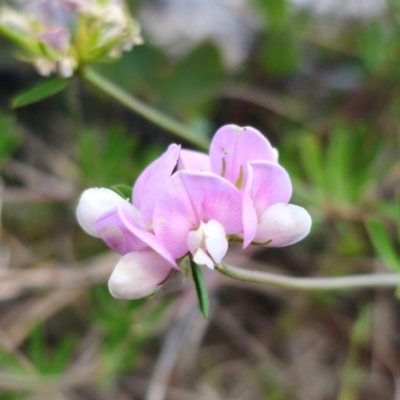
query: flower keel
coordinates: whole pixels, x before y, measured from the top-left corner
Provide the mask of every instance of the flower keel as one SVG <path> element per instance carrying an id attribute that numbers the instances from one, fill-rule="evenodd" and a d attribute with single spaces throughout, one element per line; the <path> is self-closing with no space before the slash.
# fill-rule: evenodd
<path id="1" fill-rule="evenodd" d="M 129 253 L 122 257 L 116 266 L 108 282 L 109 289 L 113 297 L 121 299 L 137 299 L 149 296 L 158 290 L 171 273 L 172 269 L 169 263 L 163 257 L 152 251 L 136 252 Z"/>
<path id="2" fill-rule="evenodd" d="M 201 222 L 200 226 L 197 230 L 189 232 L 187 239 L 188 248 L 192 255 L 195 263 L 199 265 L 205 265 L 209 268 L 212 269 L 221 262 L 228 249 L 228 241 L 223 227 L 219 222 L 212 220 L 207 223 Z"/>

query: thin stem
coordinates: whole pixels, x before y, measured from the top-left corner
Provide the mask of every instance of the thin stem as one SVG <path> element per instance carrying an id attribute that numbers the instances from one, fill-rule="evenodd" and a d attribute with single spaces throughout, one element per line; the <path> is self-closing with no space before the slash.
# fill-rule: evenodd
<path id="1" fill-rule="evenodd" d="M 285 276 L 267 272 L 256 271 L 252 271 L 230 266 L 226 264 L 219 264 L 216 268 L 224 275 L 243 281 L 278 286 L 286 288 L 304 290 L 329 290 L 367 288 L 390 287 L 394 288 L 400 286 L 400 274 L 368 274 L 347 276 L 326 278 L 306 278 Z"/>
<path id="2" fill-rule="evenodd" d="M 115 85 L 90 68 L 85 68 L 82 72 L 82 78 L 104 93 L 108 95 L 131 110 L 173 134 L 177 137 L 187 142 L 192 144 L 202 150 L 207 150 L 209 144 L 207 140 L 200 137 L 183 124 L 173 119 L 167 115 L 144 103 Z"/>

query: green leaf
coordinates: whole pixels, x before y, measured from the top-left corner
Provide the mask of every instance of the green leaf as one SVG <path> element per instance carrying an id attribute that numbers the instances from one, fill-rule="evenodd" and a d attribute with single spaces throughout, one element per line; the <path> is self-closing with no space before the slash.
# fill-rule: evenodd
<path id="1" fill-rule="evenodd" d="M 198 298 L 199 302 L 199 306 L 202 313 L 205 318 L 209 318 L 209 300 L 207 288 L 200 267 L 195 263 L 191 259 L 191 266 L 193 278 L 195 285 Z"/>
<path id="2" fill-rule="evenodd" d="M 398 240 L 400 244 L 400 190 L 398 190 L 396 194 L 396 220 L 397 228 Z"/>
<path id="3" fill-rule="evenodd" d="M 156 152 L 151 160 L 146 159 L 142 161 L 142 154 L 138 155 L 134 158 L 132 156 L 137 148 L 137 140 L 132 135 L 130 136 L 120 128 L 115 126 L 111 126 L 103 133 L 98 129 L 92 128 L 86 129 L 80 133 L 78 140 L 78 160 L 80 169 L 83 175 L 87 180 L 87 185 L 99 187 L 112 187 L 116 182 L 115 177 L 118 176 L 119 182 L 133 182 L 141 168 L 160 155 L 161 151 Z M 150 150 L 143 152 L 143 156 L 147 157 Z M 131 192 L 128 197 L 132 196 Z"/>
<path id="4" fill-rule="evenodd" d="M 351 331 L 351 345 L 354 346 L 361 347 L 367 345 L 371 337 L 373 322 L 373 311 L 371 305 L 365 305 L 360 311 Z"/>
<path id="5" fill-rule="evenodd" d="M 200 104 L 208 101 L 214 97 L 220 86 L 224 81 L 226 75 L 219 50 L 212 43 L 204 43 L 189 53 L 168 76 L 162 95 L 163 105 L 168 111 L 185 115 L 192 115 L 197 113 Z"/>
<path id="6" fill-rule="evenodd" d="M 289 6 L 287 0 L 275 0 L 271 1 L 259 0 L 253 0 L 254 5 L 258 14 L 261 16 L 262 20 L 269 29 L 281 28 L 285 26 L 286 23 L 289 19 Z"/>
<path id="7" fill-rule="evenodd" d="M 32 331 L 29 338 L 29 344 L 28 351 L 30 360 L 41 373 L 44 373 L 48 364 L 48 358 L 46 357 L 45 342 L 45 337 L 44 330 L 42 325 L 36 325 Z"/>
<path id="8" fill-rule="evenodd" d="M 77 338 L 71 335 L 67 335 L 58 345 L 55 349 L 53 355 L 48 373 L 57 374 L 57 373 L 61 374 L 67 367 L 70 360 L 72 356 L 74 348 L 77 344 Z"/>
<path id="9" fill-rule="evenodd" d="M 315 186 L 323 187 L 325 180 L 323 166 L 323 161 L 322 147 L 321 142 L 317 136 L 309 133 L 305 133 L 299 136 L 299 151 L 298 153 L 301 159 L 302 164 L 307 176 L 312 182 Z M 303 150 L 307 148 L 307 151 Z"/>
<path id="10" fill-rule="evenodd" d="M 126 186 L 128 185 L 119 184 L 111 187 L 112 191 L 113 190 L 125 199 L 131 200 L 132 192 L 132 187 Z"/>
<path id="11" fill-rule="evenodd" d="M 361 31 L 360 40 L 361 38 L 361 56 L 364 63 L 367 68 L 371 71 L 375 70 L 384 60 L 385 56 L 385 52 L 387 48 L 387 43 L 385 43 L 384 33 L 382 24 L 378 20 Z"/>
<path id="12" fill-rule="evenodd" d="M 385 263 L 389 267 L 396 272 L 400 272 L 400 258 L 397 254 L 392 243 L 389 235 L 384 226 L 380 220 L 374 217 L 369 217 L 366 221 L 366 226 L 373 245 L 375 250 L 378 255 Z"/>
<path id="13" fill-rule="evenodd" d="M 21 135 L 15 130 L 13 117 L 9 116 L 4 116 L 0 115 L 0 170 L 3 165 L 16 149 L 20 143 L 22 139 Z"/>
<path id="14" fill-rule="evenodd" d="M 1 24 L 0 25 L 0 36 L 3 36 L 12 41 L 16 44 L 29 51 L 35 54 L 41 54 L 39 43 L 38 41 L 31 38 L 27 35 L 22 34 L 13 29 Z"/>
<path id="15" fill-rule="evenodd" d="M 15 108 L 22 107 L 27 105 L 32 104 L 54 95 L 60 92 L 66 88 L 69 83 L 69 79 L 51 79 L 32 88 L 21 94 L 15 98 L 12 102 L 12 107 Z"/>
<path id="16" fill-rule="evenodd" d="M 348 187 L 349 181 L 349 175 L 347 170 L 349 157 L 349 153 L 350 149 L 348 145 L 348 138 L 351 133 L 345 123 L 341 120 L 337 120 L 333 128 L 327 148 L 325 158 L 326 182 L 327 188 L 336 199 L 344 201 L 349 201 L 348 195 L 350 191 Z"/>
<path id="17" fill-rule="evenodd" d="M 262 45 L 259 57 L 259 61 L 261 68 L 269 74 L 271 74 L 277 77 L 282 77 L 291 73 L 296 69 L 298 61 L 299 47 L 297 38 L 291 36 L 289 32 L 283 31 L 285 32 L 271 33 Z"/>

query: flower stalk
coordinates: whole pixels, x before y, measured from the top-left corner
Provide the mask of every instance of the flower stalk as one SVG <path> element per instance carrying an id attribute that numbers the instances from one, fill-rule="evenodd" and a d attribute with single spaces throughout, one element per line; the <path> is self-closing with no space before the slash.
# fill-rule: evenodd
<path id="1" fill-rule="evenodd" d="M 400 274 L 385 273 L 373 274 L 365 274 L 336 277 L 316 277 L 310 278 L 286 276 L 267 272 L 248 270 L 228 265 L 229 264 L 221 263 L 215 267 L 220 272 L 228 277 L 247 282 L 265 284 L 291 289 L 295 289 L 308 291 L 319 290 L 338 290 L 353 289 L 376 288 L 395 288 L 400 286 Z"/>
<path id="2" fill-rule="evenodd" d="M 209 144 L 207 140 L 200 137 L 183 124 L 173 119 L 167 115 L 144 103 L 115 85 L 102 76 L 100 74 L 89 68 L 84 68 L 82 72 L 83 79 L 98 89 L 129 109 L 171 133 L 176 137 L 181 139 L 195 146 L 201 150 L 205 150 L 208 148 Z"/>

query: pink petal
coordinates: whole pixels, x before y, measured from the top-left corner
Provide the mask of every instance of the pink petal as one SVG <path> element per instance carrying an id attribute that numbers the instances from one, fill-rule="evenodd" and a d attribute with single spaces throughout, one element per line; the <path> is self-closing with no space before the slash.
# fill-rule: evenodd
<path id="1" fill-rule="evenodd" d="M 175 258 L 182 257 L 188 250 L 187 237 L 189 232 L 199 226 L 201 222 L 207 222 L 211 220 L 216 220 L 221 224 L 227 234 L 238 233 L 242 228 L 242 218 L 241 193 L 228 181 L 212 173 L 183 170 L 175 173 L 165 186 L 154 211 L 153 224 L 156 235 L 170 251 Z"/>
<path id="2" fill-rule="evenodd" d="M 144 252 L 131 252 L 122 257 L 116 266 L 109 280 L 109 289 L 112 295 L 117 298 L 130 299 L 137 299 L 149 296 L 158 290 L 170 274 L 172 270 L 170 264 L 160 255 L 152 251 L 146 251 Z"/>
<path id="3" fill-rule="evenodd" d="M 38 35 L 38 39 L 54 49 L 64 52 L 64 51 L 68 50 L 70 43 L 70 33 L 68 29 L 64 28 L 60 28 L 52 31 L 48 31 Z"/>
<path id="4" fill-rule="evenodd" d="M 271 205 L 277 203 L 286 203 L 290 200 L 292 193 L 292 186 L 289 175 L 283 167 L 278 164 L 259 161 L 261 162 L 250 162 L 249 165 L 252 170 L 252 178 L 250 190 L 250 195 L 253 201 L 257 214 L 259 214 Z"/>
<path id="5" fill-rule="evenodd" d="M 268 161 L 277 163 L 276 153 L 267 139 L 256 129 L 249 127 L 239 127 L 235 125 L 226 125 L 219 129 L 216 133 L 212 141 L 210 148 L 210 155 L 211 167 L 213 172 L 224 177 L 234 184 L 238 184 L 237 183 L 242 170 L 243 174 L 247 162 L 252 161 Z"/>
<path id="6" fill-rule="evenodd" d="M 257 230 L 258 218 L 256 210 L 251 195 L 251 186 L 253 179 L 253 170 L 248 163 L 246 167 L 247 172 L 245 176 L 243 195 L 243 249 L 249 246 L 253 239 Z"/>
<path id="7" fill-rule="evenodd" d="M 179 157 L 180 145 L 172 144 L 164 154 L 148 166 L 141 174 L 134 185 L 133 192 L 133 205 L 141 210 L 142 222 L 145 223 L 152 217 L 154 206 L 165 184 L 170 177 L 177 163 Z"/>
<path id="8" fill-rule="evenodd" d="M 174 258 L 161 242 L 151 233 L 139 227 L 133 216 L 128 213 L 123 207 L 117 207 L 106 214 L 97 221 L 96 226 L 99 233 L 108 246 L 115 251 L 121 254 L 126 254 L 131 252 L 144 251 L 151 249 L 163 257 L 165 261 L 169 263 L 172 268 L 179 269 Z"/>
<path id="9" fill-rule="evenodd" d="M 244 190 L 243 195 L 243 213 L 244 239 L 243 248 L 247 247 L 253 239 L 257 229 L 258 217 L 262 212 L 275 203 L 287 203 L 290 199 L 292 192 L 292 187 L 290 178 L 285 169 L 278 164 L 267 162 L 260 161 L 256 162 L 249 162 L 246 169 Z"/>
<path id="10" fill-rule="evenodd" d="M 98 233 L 108 246 L 114 251 L 122 255 L 136 251 L 143 251 L 149 248 L 147 244 L 139 237 L 132 232 L 131 227 L 134 226 L 140 229 L 132 215 L 125 214 L 122 207 L 116 207 L 100 217 L 96 223 L 96 228 Z"/>
<path id="11" fill-rule="evenodd" d="M 312 222 L 311 218 L 307 211 L 301 207 L 290 204 L 277 203 L 268 208 L 261 214 L 257 232 L 254 238 L 254 241 L 262 243 L 271 240 L 269 247 L 281 247 L 293 244 L 304 238 L 309 232 L 311 228 Z"/>
<path id="12" fill-rule="evenodd" d="M 178 170 L 189 170 L 202 171 L 211 172 L 210 158 L 207 154 L 200 152 L 189 150 L 183 149 L 180 151 L 180 155 L 178 163 Z"/>

